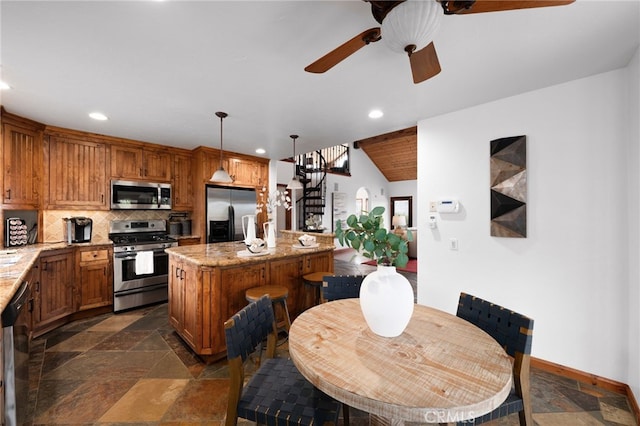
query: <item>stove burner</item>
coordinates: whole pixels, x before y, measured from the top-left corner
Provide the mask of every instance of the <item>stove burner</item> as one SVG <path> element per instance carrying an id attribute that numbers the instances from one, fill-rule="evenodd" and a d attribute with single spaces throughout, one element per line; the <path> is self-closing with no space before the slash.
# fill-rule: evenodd
<path id="1" fill-rule="evenodd" d="M 166 222 L 163 220 L 138 220 L 136 221 L 126 220 L 120 221 L 112 221 L 110 225 L 110 230 L 109 237 L 116 246 L 125 245 L 163 243 L 173 243 L 177 241 L 175 238 L 169 236 L 166 229 Z"/>
<path id="2" fill-rule="evenodd" d="M 158 242 L 173 242 L 177 241 L 175 238 L 171 237 L 166 234 L 153 234 L 146 233 L 142 234 L 130 234 L 114 235 L 110 235 L 110 238 L 116 245 L 138 244 Z"/>

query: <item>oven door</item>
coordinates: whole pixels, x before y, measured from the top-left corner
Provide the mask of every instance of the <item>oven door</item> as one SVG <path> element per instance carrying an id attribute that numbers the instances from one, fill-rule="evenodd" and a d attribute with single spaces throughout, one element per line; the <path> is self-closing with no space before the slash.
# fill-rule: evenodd
<path id="1" fill-rule="evenodd" d="M 138 274 L 136 271 L 136 262 L 137 252 L 123 253 L 116 253 L 114 256 L 114 293 L 133 290 L 160 284 L 168 285 L 168 254 L 164 252 L 164 249 L 158 249 L 153 251 L 153 272 Z"/>

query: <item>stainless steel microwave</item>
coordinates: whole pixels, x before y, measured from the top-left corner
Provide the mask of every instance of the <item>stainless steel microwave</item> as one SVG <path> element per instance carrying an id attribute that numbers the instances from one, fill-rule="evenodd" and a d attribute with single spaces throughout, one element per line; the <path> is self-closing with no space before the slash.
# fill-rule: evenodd
<path id="1" fill-rule="evenodd" d="M 135 210 L 148 210 L 153 209 L 170 210 L 172 197 L 171 190 L 171 185 L 167 183 L 156 183 L 132 181 L 111 180 L 111 210 L 118 210 L 124 209 Z"/>

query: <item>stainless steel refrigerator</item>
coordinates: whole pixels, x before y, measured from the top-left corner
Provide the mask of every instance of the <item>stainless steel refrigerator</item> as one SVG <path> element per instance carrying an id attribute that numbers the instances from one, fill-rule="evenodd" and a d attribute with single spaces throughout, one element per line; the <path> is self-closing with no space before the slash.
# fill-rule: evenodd
<path id="1" fill-rule="evenodd" d="M 220 186 L 207 185 L 206 192 L 207 238 L 207 242 L 240 241 L 244 239 L 242 225 L 242 216 L 256 214 L 256 193 L 254 189 L 232 188 Z"/>

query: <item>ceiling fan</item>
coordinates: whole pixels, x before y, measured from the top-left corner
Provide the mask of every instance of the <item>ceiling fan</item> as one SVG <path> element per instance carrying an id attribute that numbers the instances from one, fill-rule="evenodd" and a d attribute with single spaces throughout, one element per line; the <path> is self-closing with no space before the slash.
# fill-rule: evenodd
<path id="1" fill-rule="evenodd" d="M 432 39 L 438 28 L 442 15 L 457 15 L 563 5 L 571 4 L 576 0 L 411 0 L 389 1 L 363 0 L 370 3 L 373 17 L 382 26 L 367 29 L 306 67 L 305 71 L 313 73 L 324 73 L 366 45 L 379 41 L 384 36 L 385 41 L 394 51 L 405 51 L 409 57 L 414 83 L 419 83 L 437 75 L 441 69 Z"/>

